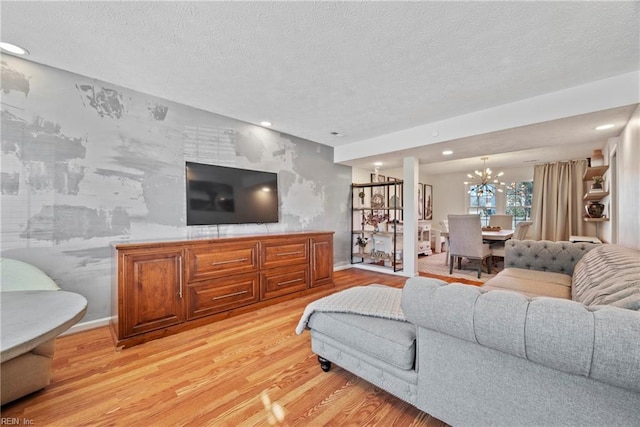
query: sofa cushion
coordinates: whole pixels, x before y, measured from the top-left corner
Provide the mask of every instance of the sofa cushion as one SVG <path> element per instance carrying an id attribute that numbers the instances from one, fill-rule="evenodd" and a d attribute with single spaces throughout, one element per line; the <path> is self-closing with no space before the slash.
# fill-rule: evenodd
<path id="1" fill-rule="evenodd" d="M 366 353 L 389 364 L 405 370 L 413 369 L 415 360 L 415 347 L 416 334 L 414 325 L 407 322 L 354 314 L 327 312 L 315 312 L 307 323 L 310 328 L 333 338 L 358 350 Z"/>
<path id="2" fill-rule="evenodd" d="M 566 274 L 516 268 L 506 268 L 495 277 L 487 281 L 481 288 L 485 290 L 499 289 L 506 290 L 513 290 L 531 296 L 547 296 L 567 299 L 571 299 L 571 285 L 572 277 Z"/>
<path id="3" fill-rule="evenodd" d="M 572 299 L 588 306 L 601 305 L 607 305 L 640 311 L 640 251 L 613 244 L 604 244 L 590 251 L 576 265 L 573 277 Z"/>
<path id="4" fill-rule="evenodd" d="M 422 327 L 431 330 L 519 357 L 556 370 L 593 379 L 640 393 L 640 342 L 637 338 L 640 334 L 640 313 L 615 307 L 588 307 L 575 301 L 544 297 L 530 298 L 519 293 L 503 291 L 485 292 L 476 286 L 455 284 L 444 286 L 418 278 L 410 278 L 403 289 L 402 308 L 407 319 L 417 325 L 422 340 Z M 532 375 L 528 380 L 534 383 L 540 379 Z M 428 352 L 443 350 L 429 348 Z"/>

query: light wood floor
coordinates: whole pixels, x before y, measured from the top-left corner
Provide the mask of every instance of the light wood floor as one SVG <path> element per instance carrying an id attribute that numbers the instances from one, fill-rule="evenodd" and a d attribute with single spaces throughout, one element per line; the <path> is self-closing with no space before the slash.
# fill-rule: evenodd
<path id="1" fill-rule="evenodd" d="M 442 422 L 334 365 L 329 373 L 322 372 L 315 356 L 311 351 L 309 333 L 295 334 L 294 329 L 306 304 L 319 297 L 351 286 L 378 283 L 401 287 L 407 278 L 348 268 L 335 274 L 336 287 L 314 295 L 276 305 L 117 352 L 106 327 L 62 337 L 57 340 L 51 385 L 45 389 L 2 407 L 2 418 L 17 418 L 38 426 L 204 426 L 300 425 L 305 426 L 446 426 Z M 274 415 L 279 415 L 281 408 L 284 419 L 279 422 Z"/>

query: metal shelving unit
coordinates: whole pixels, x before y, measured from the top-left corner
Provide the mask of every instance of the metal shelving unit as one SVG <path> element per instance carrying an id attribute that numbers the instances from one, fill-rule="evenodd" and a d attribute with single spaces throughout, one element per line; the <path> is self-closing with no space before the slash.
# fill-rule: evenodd
<path id="1" fill-rule="evenodd" d="M 352 233 L 351 242 L 351 264 L 365 264 L 392 269 L 394 272 L 402 270 L 403 259 L 402 240 L 402 181 L 389 181 L 361 184 L 352 184 L 351 209 L 352 213 L 351 226 Z M 357 243 L 359 238 L 366 239 L 366 245 L 361 248 Z"/>

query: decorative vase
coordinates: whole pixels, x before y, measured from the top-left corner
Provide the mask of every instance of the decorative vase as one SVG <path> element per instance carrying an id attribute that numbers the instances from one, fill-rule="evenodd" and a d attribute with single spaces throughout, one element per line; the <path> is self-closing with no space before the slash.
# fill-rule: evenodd
<path id="1" fill-rule="evenodd" d="M 593 167 L 600 166 L 604 166 L 604 156 L 601 149 L 594 149 L 592 154 L 591 161 L 591 166 Z"/>
<path id="2" fill-rule="evenodd" d="M 585 206 L 585 207 L 588 217 L 593 218 L 602 218 L 604 210 L 605 205 L 597 201 L 591 201 L 589 205 Z"/>

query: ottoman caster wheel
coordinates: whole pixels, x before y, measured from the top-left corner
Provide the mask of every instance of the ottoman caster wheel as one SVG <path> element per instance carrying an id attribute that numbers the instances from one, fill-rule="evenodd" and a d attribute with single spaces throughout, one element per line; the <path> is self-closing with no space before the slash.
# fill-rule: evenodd
<path id="1" fill-rule="evenodd" d="M 318 356 L 318 360 L 320 364 L 321 369 L 325 372 L 327 372 L 330 370 L 331 366 L 331 362 L 328 360 L 320 356 Z"/>

